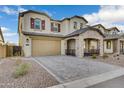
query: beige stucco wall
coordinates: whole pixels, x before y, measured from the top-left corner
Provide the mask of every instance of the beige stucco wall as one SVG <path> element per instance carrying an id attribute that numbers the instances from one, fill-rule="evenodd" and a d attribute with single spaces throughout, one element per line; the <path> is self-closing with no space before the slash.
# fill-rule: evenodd
<path id="1" fill-rule="evenodd" d="M 104 41 L 104 53 L 113 53 L 113 41 L 111 39 L 111 48 L 109 49 L 107 49 L 107 41 Z"/>
<path id="2" fill-rule="evenodd" d="M 65 20 L 61 22 L 61 29 L 63 34 L 66 34 L 70 32 L 69 27 L 70 29 L 70 24 L 69 26 L 70 22 L 69 20 Z"/>
<path id="3" fill-rule="evenodd" d="M 83 23 L 85 27 L 86 23 L 83 19 L 82 19 L 74 17 L 74 19 L 73 17 L 70 21 L 70 26 L 69 31 L 72 32 L 77 30 L 80 29 L 80 23 Z M 74 27 L 74 22 L 77 22 L 77 29 L 74 29 L 73 25 Z"/>
<path id="4" fill-rule="evenodd" d="M 35 31 L 46 32 L 50 32 L 51 31 L 51 27 L 50 29 L 51 25 L 50 27 L 51 23 L 50 18 L 44 15 L 37 14 L 33 13 L 29 13 L 25 14 L 22 20 L 22 24 L 23 22 L 22 27 L 22 31 Z M 30 18 L 38 18 L 42 20 L 45 20 L 45 30 L 39 29 L 41 30 L 31 29 L 30 26 Z"/>
<path id="5" fill-rule="evenodd" d="M 74 17 L 75 18 L 73 18 L 69 20 L 65 20 L 61 22 L 61 26 L 62 32 L 63 34 L 67 34 L 77 30 L 80 29 L 80 23 L 83 23 L 85 28 L 86 24 L 86 23 L 83 19 Z M 74 22 L 77 22 L 77 29 L 75 29 L 73 28 L 74 24 Z"/>
<path id="6" fill-rule="evenodd" d="M 31 45 L 32 47 L 31 42 L 31 38 L 27 36 L 23 35 L 19 36 L 21 37 L 20 41 L 20 43 L 21 41 L 20 46 L 22 46 L 23 55 L 26 57 L 30 57 L 31 55 Z M 26 39 L 29 39 L 29 41 L 27 44 Z M 28 44 L 28 46 L 26 45 Z"/>

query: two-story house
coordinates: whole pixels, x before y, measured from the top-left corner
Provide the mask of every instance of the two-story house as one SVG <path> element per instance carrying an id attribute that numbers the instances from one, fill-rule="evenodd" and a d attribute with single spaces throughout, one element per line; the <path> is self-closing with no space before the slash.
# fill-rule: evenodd
<path id="1" fill-rule="evenodd" d="M 100 27 L 100 29 L 92 26 L 89 26 L 87 25 L 88 21 L 81 16 L 73 16 L 69 18 L 65 18 L 62 20 L 55 20 L 45 13 L 31 10 L 27 10 L 29 11 L 19 13 L 18 29 L 19 37 L 19 45 L 22 46 L 23 52 L 24 52 L 24 56 L 37 56 L 56 55 L 74 55 L 80 57 L 81 57 L 94 54 L 98 54 L 102 56 L 104 53 L 104 39 L 106 38 L 105 31 L 107 31 L 103 25 L 102 30 Z"/>

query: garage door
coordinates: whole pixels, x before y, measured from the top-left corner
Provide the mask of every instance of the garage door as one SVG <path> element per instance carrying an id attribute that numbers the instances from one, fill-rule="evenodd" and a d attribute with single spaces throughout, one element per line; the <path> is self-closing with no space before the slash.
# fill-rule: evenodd
<path id="1" fill-rule="evenodd" d="M 59 40 L 47 40 L 37 39 L 33 39 L 32 42 L 32 56 L 41 56 L 54 55 L 60 55 L 61 51 L 61 41 Z"/>

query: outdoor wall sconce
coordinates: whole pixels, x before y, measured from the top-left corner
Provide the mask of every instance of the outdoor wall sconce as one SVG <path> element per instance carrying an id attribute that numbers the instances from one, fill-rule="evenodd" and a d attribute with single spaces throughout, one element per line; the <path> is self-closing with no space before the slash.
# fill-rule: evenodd
<path id="1" fill-rule="evenodd" d="M 29 39 L 26 39 L 26 43 L 29 43 Z"/>

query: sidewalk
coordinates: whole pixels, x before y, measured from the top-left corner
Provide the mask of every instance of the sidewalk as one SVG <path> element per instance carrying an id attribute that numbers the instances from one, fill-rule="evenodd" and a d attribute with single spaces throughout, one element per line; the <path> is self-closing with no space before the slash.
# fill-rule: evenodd
<path id="1" fill-rule="evenodd" d="M 78 80 L 73 81 L 68 83 L 61 84 L 56 86 L 50 87 L 53 88 L 83 88 L 90 87 L 91 85 L 91 87 L 96 84 L 109 80 L 119 77 L 124 75 L 124 68 L 118 70 L 112 71 L 105 73 L 99 75 L 86 78 Z M 99 85 L 95 85 L 97 86 L 93 86 L 95 87 L 99 87 Z"/>
<path id="2" fill-rule="evenodd" d="M 90 88 L 124 88 L 124 75 L 110 80 L 108 80 L 106 81 L 92 86 L 87 87 Z"/>

